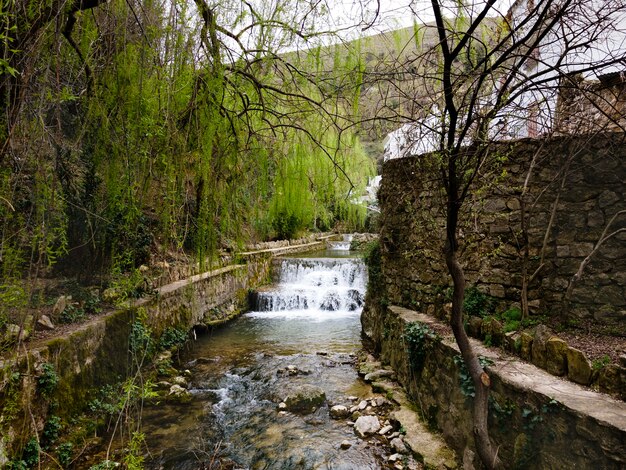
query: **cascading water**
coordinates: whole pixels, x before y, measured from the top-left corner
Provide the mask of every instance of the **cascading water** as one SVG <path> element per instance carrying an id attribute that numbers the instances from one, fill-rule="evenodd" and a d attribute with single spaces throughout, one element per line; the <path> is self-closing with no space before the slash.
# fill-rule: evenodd
<path id="1" fill-rule="evenodd" d="M 337 251 L 346 251 L 350 250 L 351 243 L 353 238 L 353 234 L 343 234 L 343 241 L 332 241 L 328 242 L 328 246 L 330 250 Z"/>
<path id="2" fill-rule="evenodd" d="M 291 318 L 303 316 L 319 320 L 337 318 L 341 316 L 358 316 L 363 306 L 366 282 L 366 275 L 363 263 L 360 259 L 341 259 L 325 258 L 291 259 L 281 259 L 280 280 L 277 289 L 256 293 L 255 312 L 251 316 L 267 317 L 271 316 Z"/>

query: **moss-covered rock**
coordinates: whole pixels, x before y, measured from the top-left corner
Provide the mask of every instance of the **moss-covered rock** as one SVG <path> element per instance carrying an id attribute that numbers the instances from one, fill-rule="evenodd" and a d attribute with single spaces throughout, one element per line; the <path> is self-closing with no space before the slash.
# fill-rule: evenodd
<path id="1" fill-rule="evenodd" d="M 568 346 L 566 353 L 568 374 L 569 379 L 580 384 L 587 385 L 590 383 L 592 376 L 592 366 L 582 351 Z"/>
<path id="2" fill-rule="evenodd" d="M 534 365 L 543 369 L 546 369 L 546 362 L 547 358 L 546 349 L 546 343 L 553 335 L 545 325 L 539 325 L 536 329 L 533 338 L 533 344 L 531 352 L 531 360 Z"/>
<path id="3" fill-rule="evenodd" d="M 311 385 L 305 384 L 291 390 L 289 394 L 285 397 L 284 402 L 287 406 L 288 410 L 295 413 L 306 414 L 312 413 L 316 409 L 324 404 L 326 400 L 325 392 L 321 388 Z"/>
<path id="4" fill-rule="evenodd" d="M 525 360 L 530 360 L 531 358 L 533 341 L 533 337 L 530 333 L 522 332 L 520 336 L 520 356 Z"/>
<path id="5" fill-rule="evenodd" d="M 557 337 L 551 337 L 546 343 L 546 370 L 550 373 L 557 376 L 564 376 L 567 372 L 567 354 L 568 346 L 565 341 Z"/>

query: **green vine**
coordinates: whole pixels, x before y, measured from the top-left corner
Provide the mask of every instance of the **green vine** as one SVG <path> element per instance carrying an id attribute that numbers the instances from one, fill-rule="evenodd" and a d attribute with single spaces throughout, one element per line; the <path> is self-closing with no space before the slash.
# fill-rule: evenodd
<path id="1" fill-rule="evenodd" d="M 403 337 L 408 350 L 411 367 L 419 375 L 423 369 L 428 352 L 432 350 L 437 343 L 441 342 L 441 337 L 427 325 L 419 322 L 412 322 L 407 324 L 404 330 Z"/>

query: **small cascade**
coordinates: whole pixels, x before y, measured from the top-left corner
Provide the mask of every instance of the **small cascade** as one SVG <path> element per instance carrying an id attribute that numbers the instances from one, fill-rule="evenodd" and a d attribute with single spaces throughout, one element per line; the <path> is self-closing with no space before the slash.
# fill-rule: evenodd
<path id="1" fill-rule="evenodd" d="M 343 234 L 343 241 L 332 241 L 328 242 L 328 246 L 330 250 L 337 251 L 346 251 L 350 250 L 351 243 L 353 238 L 353 234 Z"/>
<path id="2" fill-rule="evenodd" d="M 286 258 L 281 260 L 279 282 L 277 288 L 256 293 L 255 311 L 249 315 L 265 316 L 314 317 L 319 319 L 358 315 L 363 307 L 366 283 L 366 271 L 362 260 L 354 258 Z"/>

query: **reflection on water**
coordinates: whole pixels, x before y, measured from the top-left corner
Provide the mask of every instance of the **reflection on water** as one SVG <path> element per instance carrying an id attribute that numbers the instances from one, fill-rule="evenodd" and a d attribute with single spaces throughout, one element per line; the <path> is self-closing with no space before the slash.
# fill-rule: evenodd
<path id="1" fill-rule="evenodd" d="M 358 377 L 353 367 L 354 355 L 360 348 L 360 308 L 324 310 L 317 307 L 249 313 L 227 325 L 197 339 L 183 359 L 184 367 L 191 371 L 192 400 L 184 405 L 164 404 L 149 407 L 144 414 L 144 430 L 151 452 L 147 468 L 207 469 L 217 457 L 231 461 L 234 468 L 267 469 L 380 469 L 373 451 L 366 443 L 355 438 L 353 430 L 342 421 L 330 420 L 327 406 L 322 406 L 312 414 L 303 416 L 277 412 L 277 404 L 283 400 L 288 390 L 303 384 L 317 385 L 325 391 L 328 402 L 345 402 L 347 396 L 365 397 L 372 392 Z M 336 264 L 308 259 L 306 270 L 322 282 L 316 288 L 346 295 L 349 290 L 365 290 L 365 276 L 362 264 L 354 271 L 354 259 Z M 294 282 L 302 284 L 302 277 L 286 278 L 274 291 L 283 296 L 294 290 Z M 348 450 L 340 450 L 339 445 L 346 438 L 354 444 Z M 290 366 L 295 366 L 299 372 L 296 376 L 283 373 Z M 316 296 L 320 292 L 311 292 L 307 286 L 303 295 Z M 348 289 L 337 289 L 337 285 L 348 282 Z M 341 276 L 352 269 L 352 274 L 342 280 Z M 351 305 L 341 297 L 339 305 Z M 292 267 L 297 261 L 286 261 Z"/>

